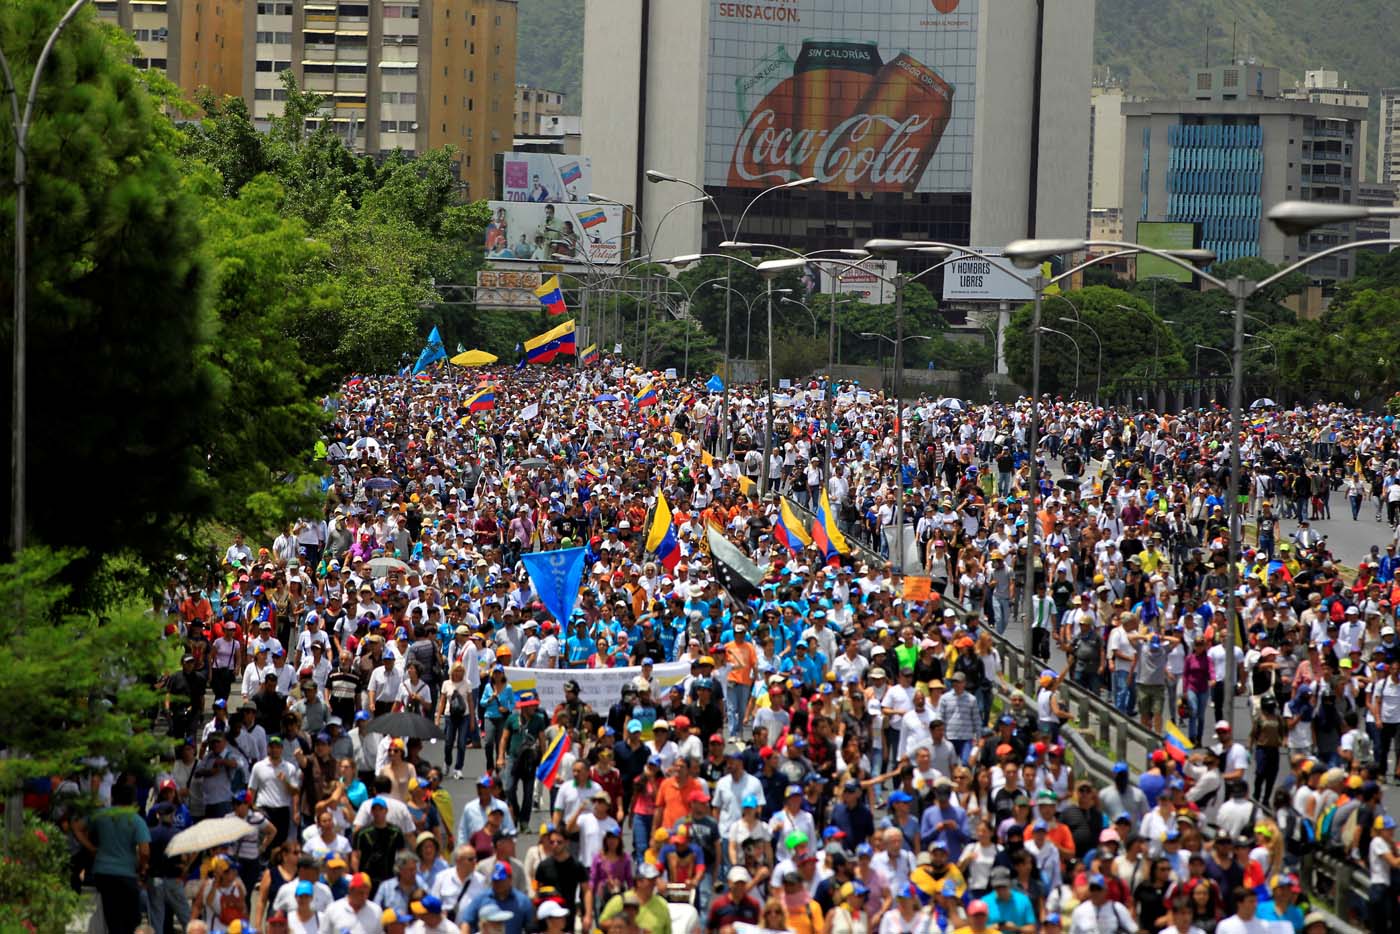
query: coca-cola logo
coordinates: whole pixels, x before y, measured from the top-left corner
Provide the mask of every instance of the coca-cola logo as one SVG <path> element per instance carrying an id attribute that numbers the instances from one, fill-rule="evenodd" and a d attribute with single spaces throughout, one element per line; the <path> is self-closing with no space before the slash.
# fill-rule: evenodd
<path id="1" fill-rule="evenodd" d="M 948 14 L 956 10 L 959 4 L 960 0 L 932 0 L 932 4 L 939 13 Z"/>
<path id="2" fill-rule="evenodd" d="M 736 174 L 747 182 L 767 178 L 790 179 L 816 150 L 812 174 L 823 184 L 834 184 L 837 188 L 856 187 L 863 182 L 880 186 L 909 187 L 921 165 L 921 149 L 911 142 L 930 122 L 929 118 L 915 114 L 900 118 L 879 114 L 860 113 L 851 115 L 830 130 L 799 129 L 777 125 L 774 110 L 765 108 L 751 115 L 736 145 L 734 164 Z M 862 141 L 873 136 L 872 145 L 861 146 Z M 884 143 L 874 145 L 882 137 Z"/>

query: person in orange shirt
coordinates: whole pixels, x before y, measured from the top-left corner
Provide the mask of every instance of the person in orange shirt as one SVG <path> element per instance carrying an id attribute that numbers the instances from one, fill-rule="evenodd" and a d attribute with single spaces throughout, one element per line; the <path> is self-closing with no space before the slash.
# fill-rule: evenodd
<path id="1" fill-rule="evenodd" d="M 1050 789 L 1041 789 L 1035 796 L 1038 814 L 1036 822 L 1042 822 L 1047 826 L 1046 835 L 1047 840 L 1056 846 L 1063 859 L 1075 855 L 1075 844 L 1068 827 L 1057 819 L 1056 810 L 1058 802 L 1058 794 Z M 1028 825 L 1025 829 L 1024 839 L 1027 843 L 1032 841 L 1033 827 Z"/>
<path id="2" fill-rule="evenodd" d="M 697 765 L 680 756 L 675 763 L 675 774 L 662 780 L 657 792 L 656 807 L 660 818 L 659 828 L 673 830 L 678 822 L 690 814 L 690 797 L 692 793 L 704 790 L 696 776 Z"/>
<path id="3" fill-rule="evenodd" d="M 743 622 L 736 622 L 734 626 L 734 639 L 725 646 L 725 664 L 729 667 L 724 694 L 728 711 L 729 734 L 732 739 L 740 736 L 742 722 L 753 687 L 757 660 L 756 649 L 749 639 L 747 625 Z"/>

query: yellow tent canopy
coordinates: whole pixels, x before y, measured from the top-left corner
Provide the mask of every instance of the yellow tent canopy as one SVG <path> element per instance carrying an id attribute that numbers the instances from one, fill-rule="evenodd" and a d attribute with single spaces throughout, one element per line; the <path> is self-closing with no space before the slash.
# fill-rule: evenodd
<path id="1" fill-rule="evenodd" d="M 450 358 L 450 363 L 461 366 L 481 366 L 495 363 L 499 360 L 497 356 L 481 350 L 473 349 L 458 354 Z"/>

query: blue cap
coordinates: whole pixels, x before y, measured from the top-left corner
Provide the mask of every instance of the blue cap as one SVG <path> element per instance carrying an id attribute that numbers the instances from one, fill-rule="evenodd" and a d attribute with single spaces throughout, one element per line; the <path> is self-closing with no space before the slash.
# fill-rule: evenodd
<path id="1" fill-rule="evenodd" d="M 628 733 L 639 733 L 643 731 L 643 726 L 640 720 L 635 718 L 628 721 L 626 725 L 626 729 Z"/>
<path id="2" fill-rule="evenodd" d="M 947 850 L 947 842 L 941 839 L 935 839 L 930 843 L 929 848 L 931 850 Z"/>
<path id="3" fill-rule="evenodd" d="M 214 708 L 219 709 L 223 709 L 227 707 L 227 703 L 226 699 L 216 699 L 213 704 Z"/>
<path id="4" fill-rule="evenodd" d="M 801 796 L 803 793 L 801 786 L 796 784 L 790 784 L 786 786 L 784 797 Z"/>
<path id="5" fill-rule="evenodd" d="M 913 801 L 912 796 L 901 790 L 895 790 L 889 797 L 889 804 L 892 805 L 899 803 L 908 803 Z"/>
<path id="6" fill-rule="evenodd" d="M 381 796 L 375 796 L 370 802 L 372 808 L 379 807 L 387 809 L 387 802 L 385 798 Z"/>
<path id="7" fill-rule="evenodd" d="M 297 897 L 314 895 L 314 886 L 311 881 L 302 880 L 297 883 L 293 894 Z"/>
<path id="8" fill-rule="evenodd" d="M 441 912 L 443 907 L 441 899 L 434 895 L 426 895 L 420 899 L 420 903 L 425 913 L 432 914 Z"/>
<path id="9" fill-rule="evenodd" d="M 1093 873 L 1088 878 L 1088 883 L 1090 887 L 1097 887 L 1101 888 L 1105 887 L 1105 879 L 1103 875 L 1099 873 Z"/>
<path id="10" fill-rule="evenodd" d="M 852 880 L 852 895 L 864 896 L 869 894 L 869 888 L 863 883 L 857 880 Z"/>
<path id="11" fill-rule="evenodd" d="M 648 764 L 655 766 L 659 768 L 663 766 L 664 763 L 662 759 L 659 755 L 653 755 L 648 760 Z"/>
<path id="12" fill-rule="evenodd" d="M 493 786 L 494 780 L 490 774 L 484 774 L 478 779 L 477 784 L 478 787 L 484 787 L 488 788 Z"/>
<path id="13" fill-rule="evenodd" d="M 1046 915 L 1042 924 L 1052 924 L 1058 925 L 1062 924 L 1059 912 L 1051 912 Z"/>
<path id="14" fill-rule="evenodd" d="M 1048 830 L 1048 824 L 1043 820 L 1036 820 L 1032 826 L 1032 831 L 1043 831 Z"/>
<path id="15" fill-rule="evenodd" d="M 493 867 L 491 874 L 491 881 L 503 881 L 511 879 L 512 874 L 511 865 L 502 861 L 497 861 Z"/>
<path id="16" fill-rule="evenodd" d="M 1181 836 L 1178 830 L 1171 828 L 1166 831 L 1165 836 L 1165 841 L 1173 841 L 1178 840 Z"/>
<path id="17" fill-rule="evenodd" d="M 759 805 L 757 797 L 753 795 L 746 795 L 741 802 L 741 808 L 757 808 Z"/>
<path id="18" fill-rule="evenodd" d="M 655 661 L 653 657 L 649 656 L 644 657 L 641 663 L 644 666 L 654 665 Z"/>
<path id="19" fill-rule="evenodd" d="M 940 893 L 944 897 L 955 897 L 957 894 L 957 883 L 950 879 L 945 881 Z"/>
<path id="20" fill-rule="evenodd" d="M 872 856 L 874 851 L 872 845 L 867 842 L 863 842 L 857 846 L 856 850 L 857 856 Z"/>
<path id="21" fill-rule="evenodd" d="M 1011 715 L 1003 715 L 998 721 L 1000 725 L 1015 725 L 1016 721 Z"/>
<path id="22" fill-rule="evenodd" d="M 1129 772 L 1129 767 L 1126 762 L 1118 761 L 1113 764 L 1112 770 L 1113 774 L 1125 774 Z"/>
<path id="23" fill-rule="evenodd" d="M 371 716 L 369 712 L 365 710 L 360 710 L 355 713 L 354 720 L 356 723 L 370 720 Z"/>

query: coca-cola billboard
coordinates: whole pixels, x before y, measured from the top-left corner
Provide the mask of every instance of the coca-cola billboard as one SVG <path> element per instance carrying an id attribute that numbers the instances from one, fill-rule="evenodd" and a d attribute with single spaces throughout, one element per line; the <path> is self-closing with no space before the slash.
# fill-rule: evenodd
<path id="1" fill-rule="evenodd" d="M 706 177 L 707 185 L 763 188 L 796 178 L 815 176 L 826 190 L 861 192 L 970 192 L 979 0 L 865 0 L 859 4 L 830 0 L 757 0 L 751 3 L 711 0 Z"/>

